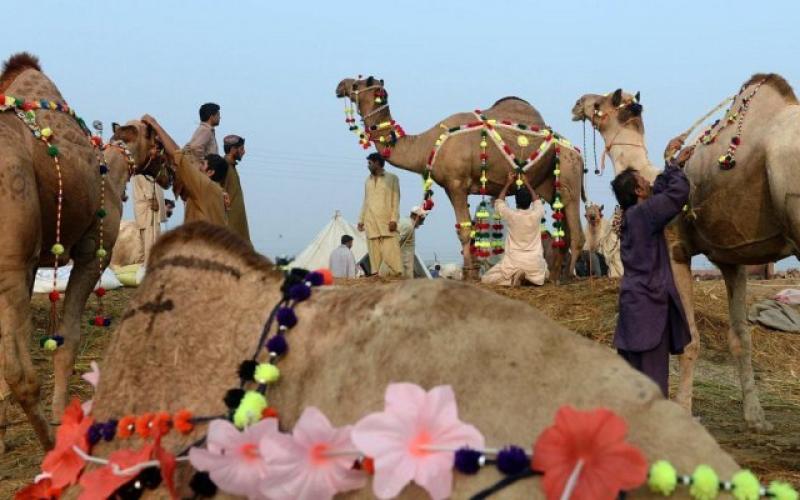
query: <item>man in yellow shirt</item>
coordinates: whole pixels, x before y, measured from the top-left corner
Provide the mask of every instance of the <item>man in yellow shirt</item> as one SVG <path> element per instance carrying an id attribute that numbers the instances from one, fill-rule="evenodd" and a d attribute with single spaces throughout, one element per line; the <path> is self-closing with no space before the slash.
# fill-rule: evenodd
<path id="1" fill-rule="evenodd" d="M 371 273 L 386 277 L 391 276 L 395 277 L 403 275 L 403 268 L 400 251 L 398 228 L 400 191 L 398 178 L 394 175 L 385 171 L 383 157 L 377 153 L 372 153 L 367 157 L 370 174 L 365 183 L 365 191 L 364 200 L 358 224 L 359 231 L 366 231 Z"/>

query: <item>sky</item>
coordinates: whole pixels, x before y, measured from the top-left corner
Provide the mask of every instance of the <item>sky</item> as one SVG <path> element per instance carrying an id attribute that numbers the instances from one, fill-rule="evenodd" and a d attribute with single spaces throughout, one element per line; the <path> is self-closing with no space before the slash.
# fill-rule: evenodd
<path id="1" fill-rule="evenodd" d="M 43 0 L 36 3 L 40 15 L 20 15 L 4 25 L 0 56 L 23 50 L 35 53 L 68 102 L 89 122 L 100 119 L 106 127 L 148 114 L 155 116 L 179 144 L 185 144 L 198 124 L 197 108 L 208 100 L 222 105 L 222 119 L 216 138 L 235 133 L 246 138 L 247 153 L 239 168 L 255 248 L 269 256 L 298 254 L 339 209 L 351 223 L 357 222 L 367 172 L 365 154 L 344 122 L 344 102 L 334 97 L 338 81 L 361 74 L 383 78 L 391 97 L 392 116 L 410 133 L 422 132 L 455 112 L 486 108 L 502 96 L 517 95 L 532 103 L 552 128 L 580 147 L 583 141 L 583 125 L 571 121 L 570 111 L 578 96 L 615 90 L 640 91 L 651 159 L 656 162 L 666 143 L 727 96 L 734 94 L 753 72 L 778 72 L 794 84 L 800 82 L 796 25 L 800 12 L 799 2 L 689 1 L 655 2 L 611 1 L 499 1 L 295 2 L 185 0 L 116 2 Z M 417 252 L 424 260 L 460 261 L 460 246 L 454 232 L 455 217 L 443 190 L 435 187 L 436 206 L 417 235 Z M 390 167 L 401 181 L 401 215 L 421 201 L 420 176 Z M 589 157 L 588 192 L 590 200 L 614 207 L 610 172 L 596 178 Z M 169 223 L 174 228 L 183 217 L 179 211 Z M 591 129 L 586 132 L 591 152 Z"/>

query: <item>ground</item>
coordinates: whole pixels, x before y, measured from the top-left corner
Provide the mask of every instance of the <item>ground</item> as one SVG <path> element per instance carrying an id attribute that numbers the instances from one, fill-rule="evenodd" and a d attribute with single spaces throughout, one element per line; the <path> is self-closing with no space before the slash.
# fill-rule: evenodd
<path id="1" fill-rule="evenodd" d="M 744 467 L 751 468 L 762 480 L 783 479 L 800 486 L 800 334 L 780 333 L 754 327 L 754 360 L 762 401 L 768 418 L 776 427 L 770 435 L 747 432 L 742 420 L 740 390 L 727 348 L 727 308 L 724 285 L 719 281 L 705 281 L 696 284 L 697 323 L 702 337 L 701 358 L 695 382 L 695 414 L 722 446 Z M 524 288 L 520 289 L 490 288 L 500 294 L 532 305 L 550 317 L 578 333 L 609 346 L 616 320 L 617 281 L 593 279 L 559 287 Z M 10 412 L 6 441 L 9 451 L 0 457 L 0 498 L 10 498 L 13 492 L 37 475 L 43 453 L 19 409 L 15 405 Z M 109 329 L 88 327 L 80 346 L 76 373 L 88 372 L 90 361 L 100 359 L 109 339 Z M 51 363 L 49 355 L 31 342 L 31 351 L 43 382 L 43 392 L 49 402 L 52 389 Z M 795 286 L 795 281 L 750 282 L 748 289 L 748 304 L 773 294 L 782 288 Z M 134 290 L 125 289 L 109 292 L 105 299 L 106 310 L 118 319 Z M 46 325 L 49 304 L 45 296 L 34 296 L 35 326 L 40 329 Z M 83 400 L 91 398 L 91 387 L 75 374 L 71 382 L 71 392 Z M 87 321 L 94 311 L 93 301 L 84 316 Z M 678 380 L 674 365 L 672 383 Z M 360 285 L 368 285 L 370 281 L 361 281 Z"/>

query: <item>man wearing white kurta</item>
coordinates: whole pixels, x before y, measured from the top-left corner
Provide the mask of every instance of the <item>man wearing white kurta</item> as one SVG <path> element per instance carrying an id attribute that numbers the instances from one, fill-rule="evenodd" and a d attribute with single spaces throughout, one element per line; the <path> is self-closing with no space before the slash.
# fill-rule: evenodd
<path id="1" fill-rule="evenodd" d="M 336 278 L 343 278 L 350 279 L 356 277 L 356 262 L 351 249 L 353 244 L 353 237 L 349 235 L 343 235 L 341 238 L 341 245 L 332 251 L 329 260 L 329 265 L 332 275 Z"/>
<path id="2" fill-rule="evenodd" d="M 383 277 L 390 276 L 401 276 L 403 272 L 397 228 L 399 217 L 399 204 L 400 194 L 398 177 L 384 170 L 384 160 L 379 153 L 373 153 L 367 157 L 370 174 L 365 183 L 365 196 L 358 224 L 359 231 L 366 231 L 371 272 Z"/>
<path id="3" fill-rule="evenodd" d="M 495 209 L 502 217 L 505 222 L 508 232 L 505 244 L 505 252 L 501 261 L 490 269 L 482 278 L 483 283 L 507 286 L 520 286 L 524 279 L 535 285 L 542 285 L 547 277 L 547 265 L 543 255 L 543 249 L 540 231 L 540 221 L 544 213 L 544 206 L 523 174 L 525 189 L 519 188 L 516 197 L 517 209 L 511 209 L 505 201 L 507 191 L 516 178 L 517 173 L 509 173 L 507 182 L 495 203 Z"/>
<path id="4" fill-rule="evenodd" d="M 409 278 L 414 278 L 415 250 L 415 230 L 424 223 L 427 212 L 420 207 L 416 206 L 411 210 L 410 217 L 405 217 L 401 218 L 398 226 L 400 236 L 399 238 L 404 277 Z"/>
<path id="5" fill-rule="evenodd" d="M 161 231 L 161 223 L 167 221 L 163 189 L 150 178 L 143 175 L 135 175 L 132 179 L 133 188 L 134 210 L 135 223 L 139 231 L 139 237 L 144 258 L 145 266 L 149 257 L 151 247 L 160 235 Z"/>

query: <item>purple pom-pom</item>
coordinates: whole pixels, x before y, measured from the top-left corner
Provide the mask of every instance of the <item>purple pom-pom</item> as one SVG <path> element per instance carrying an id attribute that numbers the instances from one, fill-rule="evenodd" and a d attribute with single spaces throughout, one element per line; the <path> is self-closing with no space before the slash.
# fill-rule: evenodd
<path id="1" fill-rule="evenodd" d="M 105 319 L 104 317 L 103 323 L 104 327 L 109 327 L 111 324 L 112 318 L 110 317 L 106 317 Z"/>
<path id="2" fill-rule="evenodd" d="M 296 325 L 298 320 L 296 315 L 292 308 L 286 307 L 281 307 L 277 313 L 277 320 L 280 326 L 284 326 L 287 328 L 292 328 Z"/>
<path id="3" fill-rule="evenodd" d="M 300 284 L 296 284 L 290 287 L 289 292 L 289 297 L 293 300 L 297 302 L 301 302 L 309 298 L 311 294 L 311 288 L 302 283 Z"/>
<path id="4" fill-rule="evenodd" d="M 288 350 L 288 345 L 283 335 L 276 335 L 268 340 L 266 346 L 269 352 L 275 353 L 279 356 L 284 355 Z"/>
<path id="5" fill-rule="evenodd" d="M 324 277 L 321 273 L 314 271 L 306 275 L 306 281 L 310 282 L 312 286 L 318 287 L 324 285 Z"/>
<path id="6" fill-rule="evenodd" d="M 460 473 L 471 475 L 478 473 L 481 467 L 481 461 L 482 453 L 467 447 L 459 448 L 455 453 L 454 466 Z"/>
<path id="7" fill-rule="evenodd" d="M 56 341 L 57 345 L 60 346 L 64 344 L 64 337 L 59 335 L 56 335 L 51 338 Z"/>
<path id="8" fill-rule="evenodd" d="M 497 467 L 500 472 L 507 475 L 515 475 L 524 471 L 530 467 L 530 460 L 523 449 L 515 446 L 508 446 L 500 451 L 497 456 Z"/>
<path id="9" fill-rule="evenodd" d="M 101 432 L 103 425 L 102 423 L 93 423 L 89 428 L 87 432 L 87 438 L 89 442 L 92 446 L 98 443 L 102 438 Z"/>
<path id="10" fill-rule="evenodd" d="M 106 441 L 111 441 L 114 439 L 115 435 L 117 429 L 118 421 L 113 419 L 103 424 L 101 431 L 103 439 Z"/>

